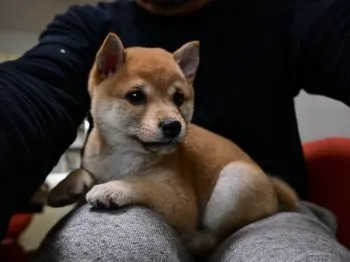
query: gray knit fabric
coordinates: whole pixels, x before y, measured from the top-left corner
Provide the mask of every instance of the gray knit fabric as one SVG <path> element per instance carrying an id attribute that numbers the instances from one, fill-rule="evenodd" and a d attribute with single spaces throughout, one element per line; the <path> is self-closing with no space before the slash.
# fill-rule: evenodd
<path id="1" fill-rule="evenodd" d="M 240 230 L 233 235 L 215 252 L 210 261 L 213 262 L 243 261 L 250 262 L 334 262 L 350 262 L 350 251 L 338 243 L 335 239 L 335 234 L 336 224 L 334 215 L 327 210 L 311 204 L 306 204 L 301 208 L 299 213 L 280 213 L 274 216 L 252 224 Z"/>
<path id="2" fill-rule="evenodd" d="M 154 213 L 142 207 L 130 207 L 117 210 L 103 211 L 91 210 L 90 205 L 83 205 L 73 212 L 69 214 L 54 227 L 43 242 L 38 253 L 38 257 L 33 261 L 60 262 L 91 262 L 100 261 L 105 262 L 120 261 L 131 262 L 135 261 L 156 262 L 163 262 L 191 261 L 190 257 L 175 235 L 174 231 L 158 216 Z"/>
<path id="3" fill-rule="evenodd" d="M 88 205 L 83 205 L 60 221 L 47 236 L 33 261 L 38 262 L 63 262 L 122 261 L 130 262 L 135 261 L 153 261 L 158 262 L 193 261 L 177 238 L 175 233 L 164 221 L 151 211 L 141 207 L 132 207 L 111 211 L 91 211 Z M 350 262 L 350 252 L 342 246 L 335 240 L 334 233 L 336 227 L 335 218 L 329 211 L 310 204 L 305 204 L 298 213 L 280 213 L 274 216 L 254 223 L 240 230 L 230 237 L 213 255 L 210 259 L 211 262 L 227 261 L 248 262 L 282 262 L 286 261 L 321 262 Z"/>

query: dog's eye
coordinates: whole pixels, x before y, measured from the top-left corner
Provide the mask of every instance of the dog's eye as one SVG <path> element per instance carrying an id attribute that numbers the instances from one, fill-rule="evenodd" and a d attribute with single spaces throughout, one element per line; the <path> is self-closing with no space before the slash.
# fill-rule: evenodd
<path id="1" fill-rule="evenodd" d="M 173 99 L 174 103 L 178 106 L 181 106 L 183 104 L 184 100 L 184 95 L 179 92 L 177 92 L 173 95 Z"/>
<path id="2" fill-rule="evenodd" d="M 130 91 L 126 96 L 126 98 L 131 104 L 135 105 L 139 105 L 144 103 L 146 99 L 145 95 L 144 94 L 141 90 Z"/>

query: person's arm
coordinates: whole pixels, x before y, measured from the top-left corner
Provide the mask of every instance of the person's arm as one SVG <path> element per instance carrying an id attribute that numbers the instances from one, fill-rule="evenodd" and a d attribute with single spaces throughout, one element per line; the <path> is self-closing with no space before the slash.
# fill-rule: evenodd
<path id="1" fill-rule="evenodd" d="M 24 201 L 28 200 L 56 164 L 60 157 L 75 139 L 78 127 L 89 109 L 89 99 L 87 91 L 87 84 L 88 74 L 93 62 L 97 50 L 110 29 L 109 21 L 103 5 L 96 7 L 90 6 L 72 7 L 64 14 L 56 16 L 41 35 L 38 44 L 18 59 L 0 64 L 0 203 L 1 209 L 0 220 L 5 220 Z M 0 223 L 0 240 L 4 229 L 4 223 Z"/>
<path id="2" fill-rule="evenodd" d="M 346 0 L 321 0 L 317 1 L 307 0 L 294 0 L 289 10 L 290 15 L 289 20 L 288 42 L 290 45 L 288 51 L 289 59 L 289 65 L 292 73 L 291 78 L 297 88 L 302 89 L 311 94 L 323 95 L 340 101 L 350 106 L 350 1 Z"/>

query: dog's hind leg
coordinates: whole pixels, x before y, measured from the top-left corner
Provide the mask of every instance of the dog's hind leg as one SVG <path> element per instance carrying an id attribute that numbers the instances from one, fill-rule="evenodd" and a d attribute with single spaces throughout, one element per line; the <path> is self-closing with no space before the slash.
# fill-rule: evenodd
<path id="1" fill-rule="evenodd" d="M 268 177 L 258 168 L 252 165 L 242 162 L 231 162 L 224 167 L 220 173 L 213 191 L 204 211 L 201 223 L 204 230 L 197 233 L 189 243 L 187 244 L 193 253 L 200 255 L 211 252 L 216 245 L 238 229 L 254 221 L 272 214 L 276 212 L 278 208 L 278 202 L 272 185 Z"/>

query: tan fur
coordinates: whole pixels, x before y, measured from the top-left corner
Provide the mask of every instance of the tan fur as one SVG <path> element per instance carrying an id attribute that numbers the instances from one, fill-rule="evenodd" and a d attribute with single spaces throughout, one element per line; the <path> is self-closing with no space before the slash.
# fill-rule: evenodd
<path id="1" fill-rule="evenodd" d="M 50 206 L 55 207 L 59 207 L 67 205 L 74 204 L 75 202 L 80 200 L 93 185 L 95 182 L 91 174 L 89 174 L 86 170 L 82 169 L 78 169 L 73 171 L 62 181 L 55 187 L 51 190 L 48 196 L 47 202 Z"/>
<path id="2" fill-rule="evenodd" d="M 290 186 L 286 183 L 278 178 L 272 177 L 271 180 L 278 198 L 283 205 L 284 205 L 286 210 L 296 210 L 298 207 L 298 197 L 294 190 L 292 190 Z"/>
<path id="3" fill-rule="evenodd" d="M 190 123 L 193 114 L 194 92 L 192 86 L 199 60 L 199 42 L 190 42 L 181 47 L 173 54 L 158 48 L 145 48 L 137 47 L 124 49 L 118 37 L 110 33 L 96 57 L 96 61 L 91 71 L 89 82 L 89 91 L 92 99 L 91 110 L 95 125 L 86 145 L 82 168 L 93 177 L 96 184 L 86 195 L 87 201 L 94 207 L 112 208 L 135 204 L 145 205 L 162 215 L 173 226 L 193 254 L 202 255 L 210 251 L 230 234 L 251 222 L 276 213 L 280 202 L 291 211 L 298 207 L 298 198 L 295 192 L 284 182 L 276 178 L 269 178 L 253 160 L 236 145 L 227 139 L 205 129 Z M 159 121 L 170 118 L 178 120 L 183 128 L 174 143 L 149 149 L 144 142 L 162 142 L 163 138 L 158 126 Z M 55 195 L 61 192 L 60 199 L 72 199 L 69 188 L 75 187 L 82 188 L 81 184 L 86 185 L 86 179 L 67 179 L 59 185 Z M 132 105 L 125 96 L 135 89 L 141 90 L 147 98 L 142 105 Z M 115 55 L 117 62 L 111 73 L 100 71 L 109 67 L 104 62 L 111 54 Z M 175 105 L 172 99 L 176 89 L 184 94 L 184 103 L 179 107 Z M 50 200 L 57 206 L 57 202 L 53 196 Z M 80 190 L 82 194 L 86 191 Z"/>

